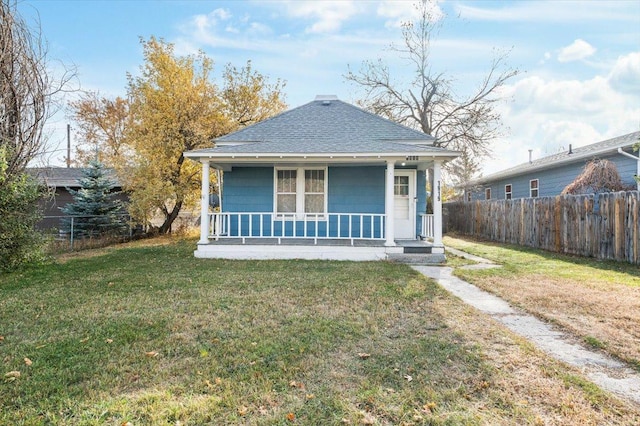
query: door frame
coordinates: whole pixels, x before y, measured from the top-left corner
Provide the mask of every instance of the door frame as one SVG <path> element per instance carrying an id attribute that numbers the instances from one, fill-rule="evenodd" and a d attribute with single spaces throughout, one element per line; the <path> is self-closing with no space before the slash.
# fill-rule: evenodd
<path id="1" fill-rule="evenodd" d="M 416 182 L 417 180 L 417 171 L 414 169 L 395 169 L 394 174 L 394 186 L 395 184 L 395 176 L 409 176 L 409 192 L 408 196 L 409 200 L 409 213 L 410 233 L 408 230 L 406 235 L 411 235 L 409 236 L 404 236 L 396 226 L 397 218 L 394 217 L 394 235 L 395 239 L 416 239 L 416 208 L 417 186 Z M 394 210 L 395 208 L 395 193 L 394 191 Z"/>

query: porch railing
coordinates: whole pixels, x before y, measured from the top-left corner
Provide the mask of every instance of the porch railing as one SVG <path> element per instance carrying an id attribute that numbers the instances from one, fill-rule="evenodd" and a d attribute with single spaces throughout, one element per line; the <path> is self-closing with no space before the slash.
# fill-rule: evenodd
<path id="1" fill-rule="evenodd" d="M 420 236 L 423 238 L 434 239 L 434 214 L 421 214 L 421 229 Z"/>
<path id="2" fill-rule="evenodd" d="M 385 214 L 355 213 L 342 213 L 310 214 L 298 215 L 294 213 L 276 214 L 269 212 L 223 212 L 210 214 L 210 238 L 240 238 L 244 243 L 246 238 L 277 238 L 279 243 L 282 239 L 313 239 L 315 243 L 319 239 L 336 239 L 351 240 L 351 244 L 356 240 L 385 240 Z"/>

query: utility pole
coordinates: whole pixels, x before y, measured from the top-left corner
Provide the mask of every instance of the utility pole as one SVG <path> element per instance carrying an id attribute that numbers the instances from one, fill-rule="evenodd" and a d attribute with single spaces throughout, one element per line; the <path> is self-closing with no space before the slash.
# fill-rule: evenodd
<path id="1" fill-rule="evenodd" d="M 67 168 L 70 168 L 71 164 L 71 147 L 70 128 L 70 124 L 67 124 L 67 159 L 66 157 Z"/>

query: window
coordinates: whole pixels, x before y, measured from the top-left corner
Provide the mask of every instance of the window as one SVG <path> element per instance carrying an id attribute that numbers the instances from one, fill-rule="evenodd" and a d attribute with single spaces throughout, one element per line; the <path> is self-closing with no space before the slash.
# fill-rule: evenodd
<path id="1" fill-rule="evenodd" d="M 539 196 L 539 180 L 537 179 L 532 179 L 534 180 L 530 180 L 530 197 L 534 198 Z"/>
<path id="2" fill-rule="evenodd" d="M 324 214 L 326 211 L 326 190 L 327 186 L 326 173 L 326 169 L 311 169 L 298 168 L 294 169 L 276 169 L 275 196 L 275 210 L 278 215 L 295 213 L 298 218 L 302 218 L 302 214 Z"/>
<path id="3" fill-rule="evenodd" d="M 512 199 L 512 185 L 510 184 L 506 184 L 505 187 L 505 199 L 509 200 Z"/>
<path id="4" fill-rule="evenodd" d="M 485 191 L 485 198 L 486 200 L 490 200 L 491 198 L 491 188 L 486 188 Z"/>
<path id="5" fill-rule="evenodd" d="M 467 191 L 466 196 L 467 194 L 467 202 L 471 202 L 472 198 L 472 193 L 471 191 Z"/>
<path id="6" fill-rule="evenodd" d="M 394 195 L 401 196 L 409 196 L 409 176 L 395 176 L 394 181 Z"/>

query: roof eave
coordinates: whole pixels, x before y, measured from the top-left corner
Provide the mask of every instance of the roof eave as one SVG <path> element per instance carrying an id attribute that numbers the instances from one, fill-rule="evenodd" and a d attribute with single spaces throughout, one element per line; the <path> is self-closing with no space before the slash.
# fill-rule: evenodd
<path id="1" fill-rule="evenodd" d="M 480 185 L 489 182 L 522 175 L 532 172 L 541 171 L 554 168 L 566 164 L 592 158 L 596 158 L 605 154 L 617 154 L 618 148 L 625 148 L 633 146 L 633 144 L 625 143 L 599 150 L 569 154 L 568 153 L 566 158 L 557 160 L 552 162 L 546 162 L 541 164 L 529 163 L 520 164 L 521 169 L 515 170 L 511 172 L 507 173 L 498 172 L 469 182 L 468 185 Z"/>

